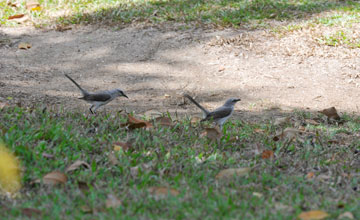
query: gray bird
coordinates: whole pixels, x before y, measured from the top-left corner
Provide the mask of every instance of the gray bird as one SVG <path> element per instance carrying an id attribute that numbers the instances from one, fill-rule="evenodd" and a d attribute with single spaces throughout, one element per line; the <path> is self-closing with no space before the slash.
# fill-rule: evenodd
<path id="1" fill-rule="evenodd" d="M 238 101 L 242 100 L 238 98 L 231 98 L 226 101 L 224 105 L 210 112 L 210 111 L 206 109 L 193 99 L 190 95 L 186 94 L 183 96 L 187 98 L 203 111 L 204 115 L 204 119 L 200 121 L 212 120 L 222 128 L 223 125 L 226 121 L 232 114 L 234 110 L 234 106 Z"/>
<path id="2" fill-rule="evenodd" d="M 102 106 L 107 104 L 111 101 L 120 96 L 124 96 L 124 97 L 128 98 L 124 93 L 122 90 L 118 89 L 109 90 L 96 92 L 95 93 L 91 93 L 81 88 L 79 84 L 74 81 L 71 77 L 66 74 L 64 75 L 71 81 L 79 88 L 82 93 L 83 97 L 78 98 L 82 99 L 91 104 L 90 111 L 93 114 L 95 114 L 97 109 Z"/>

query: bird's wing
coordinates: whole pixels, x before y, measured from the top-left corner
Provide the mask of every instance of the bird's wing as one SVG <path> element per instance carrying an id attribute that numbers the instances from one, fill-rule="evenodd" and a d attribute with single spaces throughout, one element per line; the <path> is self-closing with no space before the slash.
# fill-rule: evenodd
<path id="1" fill-rule="evenodd" d="M 222 107 L 224 106 L 220 107 L 209 113 L 207 117 L 203 120 L 207 120 L 211 119 L 215 120 L 217 119 L 224 118 L 231 115 L 233 109 L 228 107 Z"/>
<path id="2" fill-rule="evenodd" d="M 104 93 L 93 93 L 95 94 L 90 94 L 88 95 L 83 97 L 84 100 L 89 101 L 94 101 L 105 102 L 111 100 L 112 96 L 110 94 Z"/>

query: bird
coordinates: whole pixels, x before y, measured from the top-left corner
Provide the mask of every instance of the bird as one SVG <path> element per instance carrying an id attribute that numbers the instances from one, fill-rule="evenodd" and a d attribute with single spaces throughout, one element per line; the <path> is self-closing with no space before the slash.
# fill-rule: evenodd
<path id="1" fill-rule="evenodd" d="M 234 110 L 234 106 L 238 101 L 242 100 L 238 98 L 229 98 L 224 104 L 224 105 L 217 108 L 213 111 L 210 111 L 206 109 L 193 99 L 190 95 L 184 93 L 184 97 L 188 98 L 190 101 L 194 103 L 197 107 L 201 109 L 204 115 L 204 117 L 201 121 L 213 120 L 221 129 L 223 125 L 232 114 Z"/>
<path id="2" fill-rule="evenodd" d="M 95 114 L 97 109 L 102 106 L 107 104 L 111 101 L 120 96 L 122 96 L 128 98 L 128 96 L 120 89 L 116 89 L 101 91 L 96 92 L 92 93 L 85 90 L 67 74 L 63 74 L 79 88 L 83 96 L 79 98 L 91 104 L 91 106 L 89 109 L 92 114 Z"/>

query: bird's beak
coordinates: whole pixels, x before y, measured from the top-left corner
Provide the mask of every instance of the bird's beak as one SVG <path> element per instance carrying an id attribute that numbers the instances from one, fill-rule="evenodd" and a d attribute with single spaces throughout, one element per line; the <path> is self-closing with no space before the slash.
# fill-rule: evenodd
<path id="1" fill-rule="evenodd" d="M 123 96 L 129 99 L 128 96 L 123 93 Z"/>
<path id="2" fill-rule="evenodd" d="M 241 101 L 241 99 L 235 99 L 236 102 Z"/>

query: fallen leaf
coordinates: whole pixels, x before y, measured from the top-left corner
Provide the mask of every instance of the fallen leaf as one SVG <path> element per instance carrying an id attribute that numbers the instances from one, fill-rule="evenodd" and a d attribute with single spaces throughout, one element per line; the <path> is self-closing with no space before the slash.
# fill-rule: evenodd
<path id="1" fill-rule="evenodd" d="M 258 133 L 264 133 L 264 130 L 259 128 L 257 128 L 253 130 L 255 131 L 253 132 Z"/>
<path id="2" fill-rule="evenodd" d="M 155 122 L 160 125 L 167 127 L 172 127 L 173 125 L 173 123 L 171 119 L 167 117 L 159 117 L 155 119 Z"/>
<path id="3" fill-rule="evenodd" d="M 80 205 L 80 210 L 84 213 L 93 213 L 93 212 L 92 208 L 87 205 L 82 205 L 81 207 Z"/>
<path id="4" fill-rule="evenodd" d="M 111 164 L 114 166 L 119 164 L 119 162 L 117 158 L 114 154 L 115 153 L 109 153 L 108 158 Z"/>
<path id="5" fill-rule="evenodd" d="M 223 135 L 219 128 L 217 127 L 213 127 L 215 128 L 205 128 L 205 130 L 201 135 L 201 137 L 206 137 L 214 141 L 221 138 Z"/>
<path id="6" fill-rule="evenodd" d="M 85 167 L 86 169 L 90 169 L 91 166 L 86 162 L 84 161 L 78 160 L 76 161 L 67 168 L 66 171 L 67 172 L 73 171 L 81 167 Z"/>
<path id="7" fill-rule="evenodd" d="M 321 113 L 327 116 L 329 118 L 327 119 L 340 120 L 340 116 L 339 116 L 335 107 L 330 107 L 332 108 L 325 109 L 321 111 L 318 112 Z"/>
<path id="8" fill-rule="evenodd" d="M 262 159 L 265 159 L 274 158 L 274 152 L 271 150 L 264 150 L 262 153 Z"/>
<path id="9" fill-rule="evenodd" d="M 319 125 L 320 123 L 312 119 L 305 119 L 305 122 L 308 124 L 315 125 Z"/>
<path id="10" fill-rule="evenodd" d="M 18 47 L 19 49 L 23 49 L 26 50 L 31 48 L 32 47 L 31 44 L 23 42 L 19 43 Z"/>
<path id="11" fill-rule="evenodd" d="M 10 193 L 15 193 L 19 191 L 21 187 L 21 173 L 20 164 L 18 160 L 12 152 L 10 151 L 0 142 L 0 194 L 1 192 Z"/>
<path id="12" fill-rule="evenodd" d="M 51 154 L 46 153 L 42 153 L 42 157 L 49 159 L 54 159 L 55 156 Z"/>
<path id="13" fill-rule="evenodd" d="M 276 118 L 273 125 L 276 126 L 278 126 L 289 122 L 290 120 L 290 118 L 288 117 L 278 117 L 280 118 Z"/>
<path id="14" fill-rule="evenodd" d="M 89 184 L 86 182 L 82 181 L 78 181 L 77 184 L 78 184 L 78 188 L 83 192 L 86 192 L 90 190 Z"/>
<path id="15" fill-rule="evenodd" d="M 121 151 L 119 150 L 128 151 L 132 147 L 130 143 L 126 142 L 115 142 L 114 141 L 113 146 L 114 151 Z"/>
<path id="16" fill-rule="evenodd" d="M 40 11 L 42 9 L 40 8 L 42 7 L 38 6 L 30 9 L 32 10 L 30 11 Z"/>
<path id="17" fill-rule="evenodd" d="M 105 201 L 106 208 L 117 208 L 122 205 L 122 203 L 116 196 L 112 194 L 108 194 L 107 196 L 106 203 Z"/>
<path id="18" fill-rule="evenodd" d="M 22 208 L 21 211 L 21 213 L 29 218 L 39 215 L 43 214 L 42 213 L 40 210 L 33 208 Z"/>
<path id="19" fill-rule="evenodd" d="M 314 211 L 302 212 L 298 217 L 299 219 L 304 220 L 319 220 L 324 219 L 329 216 L 329 214 L 323 211 L 319 210 L 312 210 Z"/>
<path id="20" fill-rule="evenodd" d="M 43 183 L 47 185 L 51 185 L 64 184 L 67 182 L 67 176 L 63 173 L 59 171 L 54 171 L 45 175 L 42 179 Z M 40 182 L 39 180 L 35 182 Z"/>
<path id="21" fill-rule="evenodd" d="M 154 198 L 160 199 L 165 198 L 169 195 L 175 196 L 179 195 L 180 192 L 177 190 L 172 188 L 166 187 L 150 187 L 148 190 L 148 192 L 154 196 L 156 197 Z"/>
<path id="22" fill-rule="evenodd" d="M 258 192 L 253 192 L 252 195 L 259 198 L 263 197 L 263 194 Z"/>
<path id="23" fill-rule="evenodd" d="M 339 215 L 338 219 L 354 219 L 354 217 L 352 213 L 350 212 L 346 212 L 342 213 L 341 215 Z"/>
<path id="24" fill-rule="evenodd" d="M 9 16 L 8 19 L 9 20 L 17 19 L 22 18 L 26 15 L 24 14 L 16 14 L 18 15 Z"/>
<path id="25" fill-rule="evenodd" d="M 18 23 L 22 23 L 28 20 L 29 18 L 27 15 L 23 14 L 19 14 L 11 16 L 7 19 L 10 20 L 12 20 L 18 22 Z"/>
<path id="26" fill-rule="evenodd" d="M 139 172 L 139 166 L 134 166 L 136 167 L 131 167 L 130 169 L 130 173 L 132 177 L 137 177 Z"/>
<path id="27" fill-rule="evenodd" d="M 168 94 L 165 94 L 164 96 L 165 98 L 169 98 L 172 97 Z"/>
<path id="28" fill-rule="evenodd" d="M 218 180 L 228 179 L 232 178 L 236 176 L 238 177 L 245 176 L 250 172 L 251 168 L 228 168 L 230 169 L 225 169 L 221 171 L 217 174 L 215 178 Z"/>
<path id="29" fill-rule="evenodd" d="M 19 2 L 11 3 L 13 2 L 8 2 L 8 5 L 12 7 L 19 7 L 20 5 L 20 3 Z"/>
<path id="30" fill-rule="evenodd" d="M 314 172 L 310 172 L 306 175 L 306 179 L 311 179 L 315 177 L 315 173 Z"/>
<path id="31" fill-rule="evenodd" d="M 145 128 L 150 129 L 148 128 L 153 128 L 153 126 L 150 122 L 138 119 L 134 117 L 129 114 L 128 115 L 128 122 L 124 124 L 121 124 L 122 127 L 127 127 L 132 130 L 132 129 L 141 128 Z"/>

